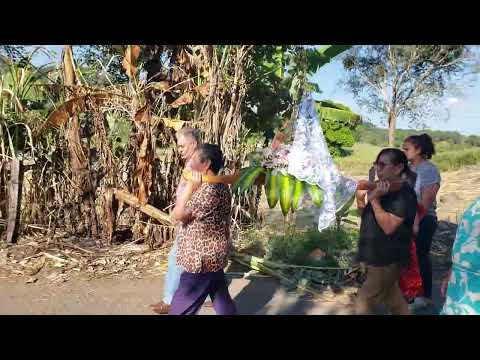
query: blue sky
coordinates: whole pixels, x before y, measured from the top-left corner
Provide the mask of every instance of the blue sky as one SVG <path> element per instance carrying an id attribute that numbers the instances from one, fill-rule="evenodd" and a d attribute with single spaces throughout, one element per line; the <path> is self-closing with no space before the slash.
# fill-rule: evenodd
<path id="1" fill-rule="evenodd" d="M 436 130 L 441 130 L 458 131 L 463 134 L 472 135 L 480 135 L 480 79 L 477 75 L 474 80 L 467 83 L 463 82 L 456 84 L 460 91 L 451 91 L 446 94 L 442 100 L 442 106 L 437 110 L 445 114 L 445 109 L 448 108 L 450 115 L 448 120 L 426 121 L 426 127 Z M 328 99 L 343 103 L 348 106 L 354 111 L 369 119 L 379 126 L 385 126 L 385 117 L 380 114 L 370 113 L 358 106 L 352 94 L 345 90 L 337 82 L 344 77 L 345 73 L 340 60 L 337 58 L 330 63 L 322 67 L 311 79 L 318 83 L 322 93 L 315 97 L 321 99 Z M 48 45 L 47 48 L 56 52 L 55 60 L 59 60 L 63 45 Z M 47 62 L 48 58 L 44 54 L 40 54 L 35 58 L 35 63 L 39 64 Z M 399 128 L 409 128 L 408 121 L 400 119 L 397 126 Z M 477 54 L 480 54 L 480 47 L 476 47 L 478 51 Z"/>
<path id="2" fill-rule="evenodd" d="M 435 130 L 441 130 L 458 131 L 463 134 L 472 135 L 480 135 L 480 78 L 476 76 L 471 81 L 454 84 L 460 89 L 460 93 L 452 89 L 441 100 L 442 106 L 437 110 L 446 115 L 445 107 L 449 109 L 450 115 L 448 120 L 432 121 L 426 121 L 426 127 Z M 322 99 L 328 99 L 343 103 L 348 106 L 354 111 L 369 119 L 378 126 L 384 127 L 386 119 L 384 115 L 372 113 L 360 108 L 357 104 L 352 94 L 344 90 L 337 82 L 346 75 L 341 62 L 337 57 L 330 63 L 324 66 L 312 77 L 312 81 L 318 83 L 322 93 L 315 98 Z M 408 121 L 403 120 L 399 120 L 397 128 L 410 128 Z"/>

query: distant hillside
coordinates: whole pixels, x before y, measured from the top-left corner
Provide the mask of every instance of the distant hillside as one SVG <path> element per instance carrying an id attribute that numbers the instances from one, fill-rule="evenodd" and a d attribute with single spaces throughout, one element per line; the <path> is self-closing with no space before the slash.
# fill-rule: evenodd
<path id="1" fill-rule="evenodd" d="M 416 134 L 426 133 L 430 135 L 437 146 L 444 147 L 448 147 L 452 144 L 455 149 L 472 147 L 473 146 L 480 146 L 480 136 L 473 135 L 467 136 L 461 134 L 455 131 L 449 131 L 427 130 L 418 131 L 410 129 L 396 129 L 395 134 L 395 146 L 400 146 L 405 138 L 408 136 Z M 361 142 L 383 147 L 388 146 L 388 133 L 387 129 L 377 127 L 373 124 L 367 122 L 357 127 L 355 133 L 356 142 Z"/>

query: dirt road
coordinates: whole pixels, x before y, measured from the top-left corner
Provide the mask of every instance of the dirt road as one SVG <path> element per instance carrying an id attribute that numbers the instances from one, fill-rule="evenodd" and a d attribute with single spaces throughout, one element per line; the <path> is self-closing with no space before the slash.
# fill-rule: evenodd
<path id="1" fill-rule="evenodd" d="M 3 271 L 0 263 L 0 314 L 119 314 L 154 315 L 148 306 L 161 298 L 163 283 L 163 275 L 148 275 L 141 278 L 128 278 L 123 275 L 91 280 L 71 277 L 67 282 L 53 284 L 45 279 L 39 279 L 36 283 L 27 284 L 23 278 L 9 276 Z M 237 305 L 240 314 L 352 314 L 351 299 L 347 296 L 337 296 L 333 298 L 312 299 L 290 292 L 276 280 L 270 277 L 256 276 L 244 280 L 242 270 L 227 274 L 230 280 L 230 291 Z M 454 233 L 454 224 L 463 211 L 480 193 L 478 186 L 480 179 L 480 167 L 473 167 L 456 172 L 443 174 L 443 184 L 439 194 L 439 218 L 443 223 L 436 235 L 432 249 L 432 254 L 434 265 L 434 298 L 438 311 L 442 304 L 438 288 L 448 266 L 451 246 Z M 203 308 L 200 314 L 214 314 L 213 308 Z M 435 313 L 435 309 L 430 309 L 427 314 Z"/>

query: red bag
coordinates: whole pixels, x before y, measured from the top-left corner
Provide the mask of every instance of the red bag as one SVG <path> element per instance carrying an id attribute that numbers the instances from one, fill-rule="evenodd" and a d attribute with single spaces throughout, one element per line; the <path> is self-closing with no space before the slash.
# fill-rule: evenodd
<path id="1" fill-rule="evenodd" d="M 408 267 L 401 270 L 400 278 L 399 283 L 400 288 L 404 296 L 410 298 L 418 297 L 423 295 L 422 279 L 421 279 L 417 256 L 416 252 L 415 237 L 413 237 L 411 242 L 410 253 L 410 263 Z M 418 205 L 417 213 L 417 217 L 421 220 L 425 215 L 425 211 L 421 205 Z"/>

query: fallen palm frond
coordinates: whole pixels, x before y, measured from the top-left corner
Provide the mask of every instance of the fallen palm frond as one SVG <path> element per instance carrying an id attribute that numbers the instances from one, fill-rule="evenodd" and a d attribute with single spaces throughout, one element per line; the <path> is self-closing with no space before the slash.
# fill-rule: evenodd
<path id="1" fill-rule="evenodd" d="M 285 269 L 285 265 L 271 262 L 263 259 L 258 258 L 254 256 L 244 254 L 234 253 L 232 257 L 234 261 L 246 266 L 250 267 L 251 269 L 259 271 L 277 278 L 286 282 L 289 284 L 297 286 L 302 290 L 309 292 L 315 295 L 321 295 L 321 292 L 305 284 L 298 284 L 296 280 L 290 278 L 282 274 L 278 269 Z"/>

